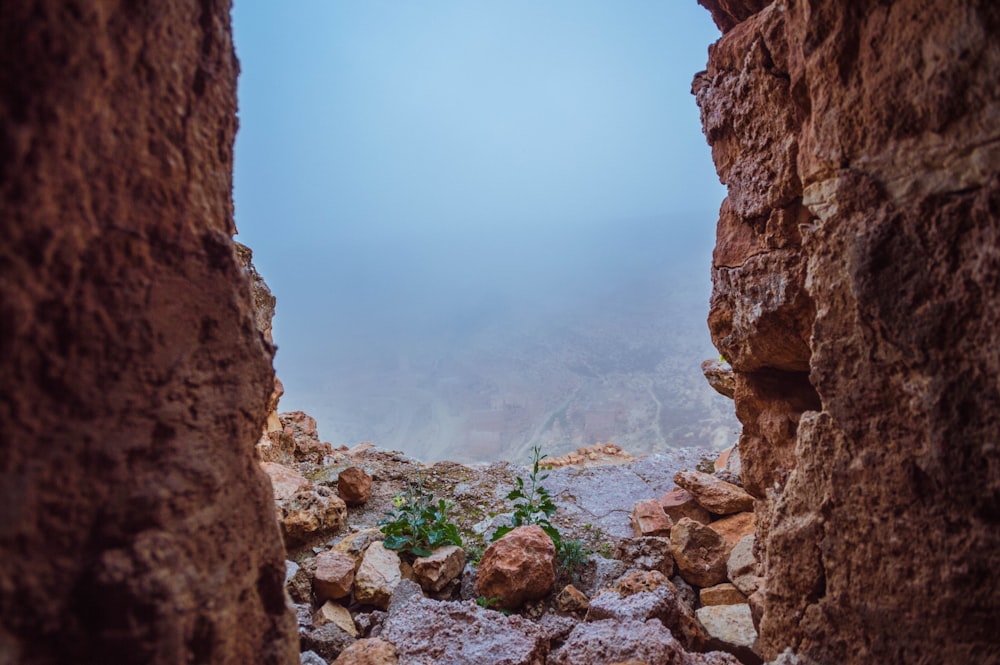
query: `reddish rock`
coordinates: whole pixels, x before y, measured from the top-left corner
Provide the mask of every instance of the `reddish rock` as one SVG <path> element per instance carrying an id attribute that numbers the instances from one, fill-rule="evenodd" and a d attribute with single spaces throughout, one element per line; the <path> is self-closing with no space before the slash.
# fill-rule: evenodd
<path id="1" fill-rule="evenodd" d="M 482 556 L 475 586 L 476 595 L 487 598 L 498 598 L 498 606 L 510 610 L 518 609 L 524 602 L 545 597 L 553 591 L 555 580 L 555 548 L 549 536 L 537 525 L 517 527 L 489 546 Z"/>
<path id="2" fill-rule="evenodd" d="M 730 547 L 732 547 L 743 538 L 749 535 L 753 535 L 755 527 L 755 514 L 752 512 L 744 512 L 730 515 L 710 523 L 707 525 L 722 536 Z"/>
<path id="3" fill-rule="evenodd" d="M 677 569 L 682 578 L 695 586 L 704 587 L 712 586 L 725 581 L 730 548 L 722 537 L 709 527 L 684 517 L 671 531 L 671 549 Z"/>
<path id="4" fill-rule="evenodd" d="M 562 612 L 573 614 L 585 614 L 589 607 L 589 601 L 586 595 L 577 589 L 572 585 L 568 585 L 559 592 L 555 599 L 555 606 Z"/>
<path id="5" fill-rule="evenodd" d="M 664 512 L 676 523 L 684 516 L 707 525 L 712 519 L 712 514 L 696 502 L 692 494 L 686 490 L 679 488 L 675 488 L 664 495 L 658 500 Z"/>
<path id="6" fill-rule="evenodd" d="M 414 580 L 419 583 L 423 590 L 429 592 L 439 592 L 450 582 L 460 576 L 465 564 L 465 552 L 459 547 L 453 545 L 437 548 L 427 557 L 417 557 L 414 561 L 412 568 Z"/>
<path id="7" fill-rule="evenodd" d="M 331 665 L 398 665 L 398 655 L 396 649 L 390 642 L 377 638 L 359 640 L 346 648 Z"/>
<path id="8" fill-rule="evenodd" d="M 293 454 L 294 461 L 322 464 L 326 456 L 332 454 L 333 449 L 331 444 L 319 440 L 315 419 L 302 411 L 295 411 L 278 414 L 285 436 L 291 436 L 294 443 Z"/>
<path id="9" fill-rule="evenodd" d="M 342 526 L 346 515 L 346 504 L 327 487 L 314 484 L 292 469 L 279 464 L 265 462 L 260 465 L 271 479 L 274 492 L 279 521 L 286 545 L 291 548 L 300 547 L 323 537 L 336 533 Z"/>
<path id="10" fill-rule="evenodd" d="M 727 582 L 701 589 L 699 595 L 699 599 L 702 606 L 741 604 L 747 604 L 747 597 L 736 587 L 732 584 Z"/>
<path id="11" fill-rule="evenodd" d="M 358 467 L 349 467 L 339 472 L 337 483 L 337 492 L 347 505 L 352 506 L 362 505 L 367 502 L 371 495 L 372 487 L 372 478 L 365 471 Z"/>
<path id="12" fill-rule="evenodd" d="M 355 560 L 348 554 L 332 551 L 319 553 L 315 559 L 316 564 L 313 580 L 313 587 L 316 598 L 321 603 L 327 600 L 344 598 L 349 596 L 353 585 L 355 573 Z"/>
<path id="13" fill-rule="evenodd" d="M 679 471 L 674 477 L 674 483 L 691 493 L 699 504 L 707 510 L 718 515 L 726 515 L 734 513 L 753 510 L 754 504 L 754 498 L 741 488 L 711 475 L 697 471 Z"/>
<path id="14" fill-rule="evenodd" d="M 1000 61 L 995 4 L 987 0 L 863 3 L 777 0 L 764 8 L 736 1 L 704 0 L 726 34 L 711 49 L 708 67 L 693 83 L 718 172 L 728 188 L 718 227 L 710 318 L 712 338 L 736 371 L 736 411 L 745 428 L 740 443 L 745 487 L 760 500 L 757 535 L 767 578 L 759 645 L 767 659 L 794 645 L 804 660 L 853 664 L 880 662 L 974 662 L 992 652 L 1000 590 L 969 571 L 997 570 L 1000 565 L 1000 530 L 994 529 L 1000 485 L 995 448 L 1000 357 L 994 352 L 1000 313 L 995 304 L 1000 275 L 995 249 L 1000 243 L 1000 152 L 995 141 L 1000 92 L 995 84 Z"/>
<path id="15" fill-rule="evenodd" d="M 228 4 L 175 0 L 135 5 L 28 0 L 3 3 L 0 24 L 0 411 L 3 432 L 0 457 L 3 514 L 0 518 L 0 660 L 31 663 L 222 662 L 292 663 L 297 656 L 294 619 L 283 601 L 284 556 L 267 479 L 253 461 L 273 382 L 272 347 L 255 326 L 249 281 L 234 253 L 232 191 L 237 69 Z"/>
<path id="16" fill-rule="evenodd" d="M 630 519 L 635 537 L 654 536 L 668 536 L 673 523 L 664 511 L 657 500 L 651 499 L 637 502 L 634 507 Z"/>

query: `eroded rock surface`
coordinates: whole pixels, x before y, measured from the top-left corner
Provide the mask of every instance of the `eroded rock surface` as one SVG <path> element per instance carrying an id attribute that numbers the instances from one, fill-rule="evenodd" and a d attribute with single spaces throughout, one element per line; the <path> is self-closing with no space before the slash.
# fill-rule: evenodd
<path id="1" fill-rule="evenodd" d="M 284 604 L 284 560 L 267 479 L 252 460 L 273 386 L 272 348 L 255 326 L 249 283 L 234 253 L 231 188 L 237 64 L 232 45 L 228 3 L 181 0 L 133 5 L 29 0 L 5 4 L 0 14 L 0 242 L 0 417 L 4 432 L 0 448 L 0 641 L 5 661 L 25 663 L 297 662 L 293 618 Z"/>
<path id="2" fill-rule="evenodd" d="M 995 84 L 1000 68 L 1000 7 L 990 0 L 945 0 L 884 2 L 702 0 L 725 34 L 711 49 L 708 66 L 693 85 L 717 169 L 729 192 L 720 213 L 713 265 L 713 293 L 709 320 L 713 341 L 734 368 L 736 410 L 744 429 L 739 443 L 743 484 L 758 500 L 758 546 L 766 572 L 764 592 L 750 595 L 751 607 L 762 609 L 759 646 L 768 659 L 791 647 L 804 659 L 822 663 L 981 662 L 993 657 L 1000 588 L 981 579 L 1000 565 L 1000 457 L 995 444 L 1000 418 L 997 393 L 1000 359 L 995 332 L 1000 321 L 1000 88 Z"/>

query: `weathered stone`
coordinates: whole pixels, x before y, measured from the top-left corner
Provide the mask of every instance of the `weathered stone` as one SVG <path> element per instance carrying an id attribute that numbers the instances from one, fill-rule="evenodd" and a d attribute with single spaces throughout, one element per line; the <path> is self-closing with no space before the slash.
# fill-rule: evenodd
<path id="1" fill-rule="evenodd" d="M 757 573 L 758 565 L 754 555 L 754 547 L 755 539 L 752 534 L 741 539 L 733 548 L 727 562 L 727 577 L 743 594 L 750 596 L 760 587 L 762 580 Z"/>
<path id="2" fill-rule="evenodd" d="M 298 565 L 295 572 L 286 584 L 286 590 L 294 603 L 311 604 L 313 599 L 312 581 L 315 570 L 316 562 L 315 558 L 308 558 Z"/>
<path id="3" fill-rule="evenodd" d="M 481 558 L 475 589 L 478 595 L 487 598 L 497 598 L 498 607 L 512 610 L 520 607 L 524 602 L 545 597 L 552 592 L 555 582 L 555 549 L 551 539 L 539 526 L 531 525 L 514 529 L 489 546 Z"/>
<path id="4" fill-rule="evenodd" d="M 396 552 L 386 549 L 379 540 L 370 544 L 364 554 L 355 576 L 355 599 L 360 603 L 374 606 L 381 609 L 387 609 L 394 589 L 402 579 L 400 568 L 400 559 Z"/>
<path id="5" fill-rule="evenodd" d="M 0 14 L 0 384 L 0 489 L 0 650 L 11 663 L 142 663 L 192 661 L 291 663 L 297 658 L 293 618 L 283 599 L 284 556 L 266 477 L 252 461 L 273 383 L 272 347 L 255 325 L 249 280 L 234 254 L 232 188 L 237 62 L 233 50 L 229 4 L 174 0 L 136 6 L 32 0 L 4 4 Z"/>
<path id="6" fill-rule="evenodd" d="M 625 539 L 619 542 L 616 552 L 616 559 L 622 561 L 626 566 L 643 570 L 657 571 L 668 577 L 672 576 L 674 572 L 674 565 L 670 547 L 669 537 L 643 537 L 637 538 Z"/>
<path id="7" fill-rule="evenodd" d="M 350 555 L 342 552 L 327 551 L 319 554 L 315 559 L 316 563 L 313 584 L 315 596 L 319 602 L 347 597 L 350 593 L 354 582 L 355 572 L 355 561 Z"/>
<path id="8" fill-rule="evenodd" d="M 388 612 L 391 614 L 397 611 L 405 604 L 424 598 L 423 592 L 419 584 L 412 580 L 404 578 L 393 588 L 391 598 L 388 607 Z"/>
<path id="9" fill-rule="evenodd" d="M 589 606 L 589 600 L 586 595 L 577 589 L 572 585 L 567 585 L 557 595 L 555 599 L 555 605 L 560 611 L 572 614 L 582 614 L 586 612 Z"/>
<path id="10" fill-rule="evenodd" d="M 419 557 L 414 560 L 413 567 L 413 577 L 426 592 L 438 592 L 461 574 L 465 564 L 465 553 L 463 549 L 454 545 L 437 548 L 427 557 Z"/>
<path id="11" fill-rule="evenodd" d="M 331 444 L 319 441 L 315 419 L 301 410 L 279 414 L 279 419 L 282 425 L 284 434 L 291 436 L 294 443 L 293 456 L 295 461 L 322 464 L 325 457 L 333 453 Z"/>
<path id="12" fill-rule="evenodd" d="M 331 551 L 340 552 L 350 554 L 359 564 L 364 552 L 371 543 L 383 540 L 384 534 L 377 528 L 372 527 L 345 536 L 340 539 L 331 547 Z"/>
<path id="13" fill-rule="evenodd" d="M 371 495 L 372 487 L 372 478 L 362 469 L 358 467 L 349 467 L 339 472 L 337 483 L 337 490 L 340 497 L 350 506 L 362 505 L 368 501 Z"/>
<path id="14" fill-rule="evenodd" d="M 395 647 L 389 642 L 378 638 L 358 640 L 346 648 L 331 665 L 398 665 L 398 656 Z"/>
<path id="15" fill-rule="evenodd" d="M 313 617 L 313 622 L 315 626 L 321 626 L 330 623 L 334 623 L 354 638 L 358 637 L 358 631 L 355 625 L 351 614 L 347 608 L 333 601 L 326 601 Z"/>
<path id="16" fill-rule="evenodd" d="M 326 660 L 313 651 L 307 650 L 299 654 L 299 665 L 328 665 Z"/>
<path id="17" fill-rule="evenodd" d="M 675 523 L 684 517 L 706 524 L 712 520 L 712 514 L 695 501 L 694 496 L 686 490 L 679 488 L 674 488 L 659 499 L 659 503 L 664 511 L 671 519 Z"/>
<path id="18" fill-rule="evenodd" d="M 401 663 L 433 663 L 437 665 L 464 665 L 470 663 L 485 665 L 539 665 L 545 661 L 549 646 L 544 631 L 531 622 L 515 615 L 507 616 L 498 612 L 481 608 L 471 602 L 441 602 L 428 599 L 421 599 L 403 605 L 386 619 L 381 637 L 396 646 Z"/>
<path id="19" fill-rule="evenodd" d="M 328 662 L 335 660 L 343 650 L 355 641 L 354 637 L 334 622 L 310 628 L 300 632 L 300 645 L 305 650 L 310 650 L 316 653 Z"/>
<path id="20" fill-rule="evenodd" d="M 652 536 L 667 536 L 673 524 L 672 520 L 667 516 L 657 500 L 651 499 L 637 502 L 634 507 L 630 518 L 635 537 Z"/>
<path id="21" fill-rule="evenodd" d="M 728 363 L 718 360 L 709 359 L 702 362 L 701 367 L 702 371 L 712 388 L 722 395 L 731 399 L 734 397 L 735 389 L 735 382 L 732 368 Z"/>
<path id="22" fill-rule="evenodd" d="M 699 587 L 713 586 L 726 580 L 727 566 L 730 550 L 724 539 L 716 532 L 709 527 L 684 517 L 671 531 L 671 551 L 679 574 L 688 582 Z"/>
<path id="23" fill-rule="evenodd" d="M 733 547 L 743 538 L 754 534 L 755 524 L 755 514 L 752 512 L 743 512 L 730 515 L 709 523 L 708 526 L 722 536 L 729 546 Z"/>
<path id="24" fill-rule="evenodd" d="M 736 587 L 730 583 L 722 583 L 714 586 L 701 589 L 699 597 L 702 606 L 741 604 L 747 604 L 747 597 Z"/>
<path id="25" fill-rule="evenodd" d="M 754 502 L 753 497 L 741 488 L 709 474 L 696 471 L 679 471 L 674 478 L 677 485 L 690 492 L 701 506 L 714 514 L 723 515 L 753 510 Z"/>
<path id="26" fill-rule="evenodd" d="M 277 463 L 263 462 L 260 466 L 270 479 L 275 501 L 289 501 L 299 491 L 310 486 L 311 482 L 298 472 L 287 466 Z"/>
<path id="27" fill-rule="evenodd" d="M 734 654 L 744 665 L 759 665 L 763 660 L 752 650 L 758 634 L 754 628 L 749 607 L 745 604 L 734 604 L 732 605 L 715 605 L 703 607 L 696 611 L 696 616 L 705 628 L 710 637 L 709 645 L 712 649 L 724 651 Z"/>
<path id="28" fill-rule="evenodd" d="M 722 453 L 716 461 L 715 468 L 715 475 L 721 479 L 741 487 L 743 486 L 742 473 L 742 460 L 738 442 Z"/>
<path id="29" fill-rule="evenodd" d="M 586 663 L 608 663 L 636 660 L 654 665 L 739 665 L 739 661 L 729 654 L 712 653 L 708 654 L 688 654 L 667 628 L 660 621 L 620 620 L 607 619 L 578 624 L 566 639 L 564 644 L 552 654 L 546 662 L 550 665 L 578 665 Z"/>
<path id="30" fill-rule="evenodd" d="M 690 606 L 681 599 L 674 585 L 661 574 L 655 571 L 641 572 L 637 571 L 621 579 L 614 589 L 601 592 L 591 599 L 586 617 L 586 621 L 599 621 L 605 619 L 614 619 L 620 621 L 658 619 L 687 648 L 701 650 L 706 643 L 707 635 L 697 621 Z"/>

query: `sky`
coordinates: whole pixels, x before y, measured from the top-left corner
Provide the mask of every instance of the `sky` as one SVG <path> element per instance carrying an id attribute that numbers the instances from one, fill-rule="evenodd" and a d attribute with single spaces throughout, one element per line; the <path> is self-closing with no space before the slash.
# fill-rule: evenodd
<path id="1" fill-rule="evenodd" d="M 556 316 L 567 303 L 673 257 L 693 262 L 707 315 L 709 259 L 719 205 L 724 194 L 713 169 L 689 86 L 694 73 L 705 67 L 708 45 L 719 36 L 707 12 L 691 0 L 408 1 L 368 0 L 263 1 L 237 0 L 233 12 L 236 49 L 241 65 L 234 193 L 238 239 L 254 248 L 254 262 L 279 299 L 273 333 L 279 348 L 274 364 L 287 389 L 282 409 L 315 407 L 336 373 L 357 370 L 364 357 L 380 357 L 380 349 L 462 336 L 462 326 L 482 308 Z M 491 326 L 517 325 L 494 317 Z"/>

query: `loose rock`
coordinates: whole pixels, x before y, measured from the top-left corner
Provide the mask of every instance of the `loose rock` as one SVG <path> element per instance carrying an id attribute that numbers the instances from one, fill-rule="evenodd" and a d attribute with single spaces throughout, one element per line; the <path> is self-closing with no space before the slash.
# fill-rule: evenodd
<path id="1" fill-rule="evenodd" d="M 365 552 L 355 577 L 355 598 L 359 603 L 372 605 L 381 609 L 387 609 L 394 588 L 401 582 L 400 561 L 399 557 L 394 551 L 386 549 L 379 540 L 372 543 Z"/>
<path id="2" fill-rule="evenodd" d="M 731 653 L 747 665 L 755 665 L 762 662 L 759 656 L 753 652 L 752 648 L 757 637 L 757 632 L 754 627 L 749 606 L 745 604 L 719 605 L 701 607 L 695 614 L 710 636 L 709 647 Z"/>
<path id="3" fill-rule="evenodd" d="M 398 661 L 397 651 L 391 643 L 378 638 L 359 640 L 346 648 L 331 665 L 397 665 Z"/>
<path id="4" fill-rule="evenodd" d="M 465 552 L 458 546 L 446 546 L 435 549 L 429 557 L 419 557 L 414 560 L 413 567 L 414 578 L 426 592 L 439 592 L 450 582 L 458 577 L 461 573 L 465 564 Z"/>
<path id="5" fill-rule="evenodd" d="M 361 468 L 352 466 L 345 469 L 338 474 L 337 489 L 339 495 L 347 505 L 352 506 L 362 505 L 369 500 L 372 490 L 372 478 Z"/>
<path id="6" fill-rule="evenodd" d="M 550 665 L 575 665 L 637 661 L 655 665 L 739 665 L 739 661 L 728 654 L 689 654 L 660 621 L 618 620 L 601 620 L 577 625 L 560 648 L 551 655 L 547 662 Z"/>
<path id="7" fill-rule="evenodd" d="M 743 537 L 753 534 L 755 529 L 755 515 L 752 511 L 733 514 L 715 521 L 708 524 L 708 526 L 721 535 L 731 547 L 735 546 Z"/>
<path id="8" fill-rule="evenodd" d="M 762 578 L 757 575 L 757 563 L 753 553 L 755 536 L 750 534 L 741 539 L 732 550 L 727 563 L 727 575 L 730 581 L 746 596 L 752 595 L 761 586 Z"/>
<path id="9" fill-rule="evenodd" d="M 355 638 L 335 623 L 332 622 L 300 632 L 300 644 L 304 649 L 313 651 L 323 658 L 328 662 L 336 659 L 342 651 L 355 641 Z"/>
<path id="10" fill-rule="evenodd" d="M 625 539 L 619 542 L 616 554 L 616 559 L 620 560 L 629 567 L 644 570 L 655 570 L 668 577 L 672 576 L 674 572 L 674 564 L 672 555 L 670 551 L 670 542 L 669 537 L 642 537 L 640 538 Z"/>
<path id="11" fill-rule="evenodd" d="M 737 588 L 733 584 L 726 582 L 710 587 L 704 588 L 700 590 L 700 601 L 703 606 L 741 604 L 747 604 L 747 597 Z"/>
<path id="12" fill-rule="evenodd" d="M 330 623 L 334 623 L 354 638 L 358 636 L 358 631 L 354 623 L 351 613 L 343 606 L 332 601 L 327 601 L 317 612 L 313 619 L 314 625 L 321 626 Z"/>
<path id="13" fill-rule="evenodd" d="M 659 501 L 663 510 L 671 519 L 675 523 L 683 517 L 687 517 L 701 523 L 708 524 L 712 518 L 712 514 L 696 502 L 693 495 L 689 492 L 680 488 L 675 488 L 661 497 Z"/>
<path id="14" fill-rule="evenodd" d="M 631 522 L 635 537 L 652 536 L 668 536 L 673 523 L 663 510 L 658 501 L 653 499 L 636 502 L 631 515 Z"/>
<path id="15" fill-rule="evenodd" d="M 355 560 L 348 554 L 342 552 L 328 551 L 319 554 L 315 559 L 316 565 L 313 581 L 313 589 L 318 602 L 343 598 L 349 595 L 355 578 Z"/>
<path id="16" fill-rule="evenodd" d="M 498 607 L 510 610 L 517 609 L 527 601 L 543 598 L 552 592 L 555 582 L 555 547 L 548 535 L 537 525 L 517 527 L 489 546 L 481 558 L 475 589 L 478 595 L 487 598 L 498 598 Z"/>
<path id="17" fill-rule="evenodd" d="M 567 585 L 556 597 L 555 602 L 556 606 L 560 611 L 571 614 L 583 614 L 589 609 L 589 601 L 586 595 L 571 585 Z"/>
<path id="18" fill-rule="evenodd" d="M 675 483 L 692 494 L 697 502 L 703 507 L 714 514 L 723 515 L 753 510 L 754 498 L 742 488 L 708 474 L 696 471 L 680 471 L 674 477 Z"/>
<path id="19" fill-rule="evenodd" d="M 722 537 L 709 527 L 684 517 L 675 525 L 671 532 L 671 551 L 680 575 L 691 584 L 702 587 L 713 586 L 726 580 L 730 548 Z"/>

